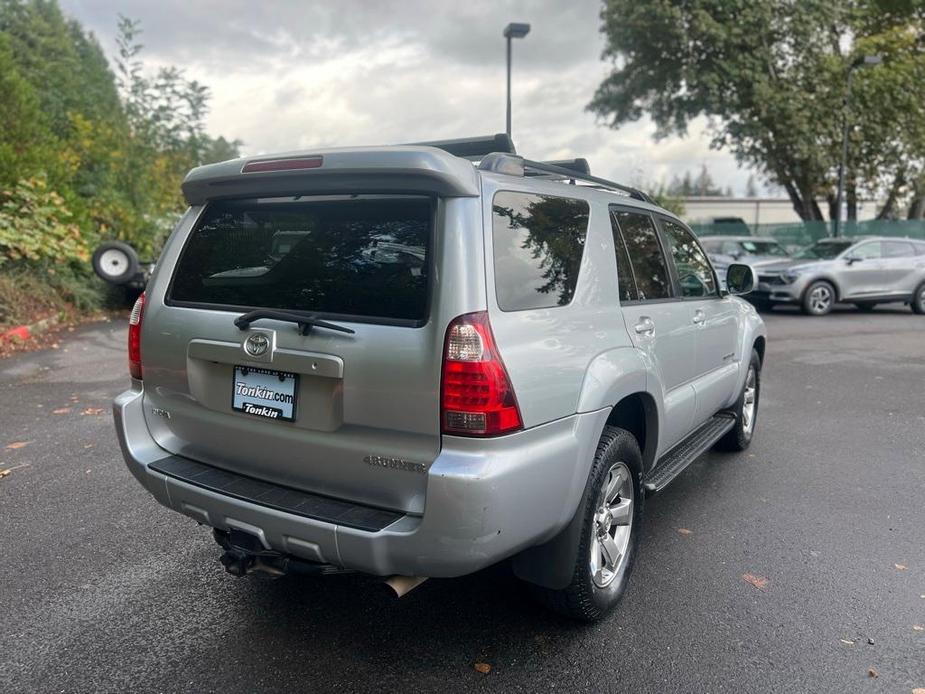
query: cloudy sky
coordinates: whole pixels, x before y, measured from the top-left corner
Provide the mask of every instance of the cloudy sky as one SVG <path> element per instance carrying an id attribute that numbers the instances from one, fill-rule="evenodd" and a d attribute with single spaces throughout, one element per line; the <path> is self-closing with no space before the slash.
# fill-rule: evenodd
<path id="1" fill-rule="evenodd" d="M 710 150 L 701 122 L 685 137 L 654 141 L 652 124 L 643 120 L 611 131 L 584 109 L 609 67 L 600 59 L 604 41 L 599 31 L 598 0 L 318 0 L 157 0 L 60 0 L 64 11 L 93 32 L 110 55 L 115 51 L 114 36 L 118 12 L 142 22 L 145 63 L 177 66 L 212 89 L 209 133 L 243 140 L 246 154 L 342 145 L 383 144 L 487 134 L 505 130 L 505 44 L 501 31 L 508 21 L 527 21 L 532 27 L 529 36 L 514 43 L 513 136 L 519 152 L 536 159 L 585 156 L 596 174 L 647 186 L 706 165 L 719 185 L 743 194 L 748 172 L 739 169 L 730 154 Z"/>

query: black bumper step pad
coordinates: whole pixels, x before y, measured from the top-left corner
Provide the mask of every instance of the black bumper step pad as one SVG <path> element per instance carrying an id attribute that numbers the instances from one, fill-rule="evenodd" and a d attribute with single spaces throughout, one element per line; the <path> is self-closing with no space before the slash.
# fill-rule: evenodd
<path id="1" fill-rule="evenodd" d="M 150 464 L 149 468 L 167 476 L 229 497 L 303 517 L 370 532 L 377 532 L 403 517 L 403 513 L 375 508 L 293 489 L 241 475 L 178 456 L 170 456 Z"/>

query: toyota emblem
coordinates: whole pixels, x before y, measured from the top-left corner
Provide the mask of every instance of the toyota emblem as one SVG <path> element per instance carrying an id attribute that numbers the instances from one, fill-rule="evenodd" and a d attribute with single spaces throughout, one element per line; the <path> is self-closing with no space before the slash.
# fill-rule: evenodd
<path id="1" fill-rule="evenodd" d="M 260 333 L 254 333 L 247 338 L 244 344 L 244 349 L 247 354 L 254 357 L 258 357 L 264 355 L 269 348 L 270 342 L 267 336 Z"/>

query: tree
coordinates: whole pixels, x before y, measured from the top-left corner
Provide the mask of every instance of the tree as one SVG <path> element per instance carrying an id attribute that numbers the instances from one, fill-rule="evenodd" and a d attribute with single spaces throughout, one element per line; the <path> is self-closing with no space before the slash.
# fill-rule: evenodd
<path id="1" fill-rule="evenodd" d="M 755 178 L 753 174 L 750 174 L 747 180 L 746 185 L 745 196 L 750 198 L 757 197 L 758 193 L 755 181 Z"/>
<path id="2" fill-rule="evenodd" d="M 784 188 L 802 219 L 822 219 L 817 197 L 832 197 L 841 141 L 842 109 L 848 66 L 855 56 L 873 51 L 886 55 L 884 64 L 855 73 L 851 127 L 851 167 L 848 179 L 856 190 L 895 190 L 897 197 L 904 191 L 911 172 L 920 170 L 925 147 L 919 133 L 925 125 L 920 85 L 925 83 L 925 8 L 915 0 L 819 0 L 748 2 L 741 0 L 665 0 L 644 4 L 633 0 L 606 0 L 601 16 L 607 41 L 604 55 L 615 66 L 597 90 L 589 108 L 614 128 L 648 113 L 657 126 L 659 138 L 673 133 L 683 134 L 694 117 L 709 116 L 713 147 L 730 149 L 742 164 L 750 165 Z"/>

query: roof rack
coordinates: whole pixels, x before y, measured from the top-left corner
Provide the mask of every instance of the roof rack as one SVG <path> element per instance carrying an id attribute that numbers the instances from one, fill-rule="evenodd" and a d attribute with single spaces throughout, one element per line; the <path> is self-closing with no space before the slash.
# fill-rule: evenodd
<path id="1" fill-rule="evenodd" d="M 632 198 L 652 204 L 655 203 L 649 196 L 640 190 L 581 172 L 573 168 L 557 165 L 562 162 L 539 162 L 528 160 L 516 155 L 505 153 L 495 152 L 482 157 L 479 167 L 480 170 L 522 177 L 528 175 L 553 174 L 560 178 L 568 180 L 580 180 L 608 190 L 620 191 L 627 194 Z"/>
<path id="2" fill-rule="evenodd" d="M 553 160 L 540 162 L 545 165 L 554 166 L 576 172 L 580 174 L 587 175 L 591 175 L 590 165 L 587 159 L 583 158 L 575 158 L 577 159 L 565 160 Z"/>
<path id="3" fill-rule="evenodd" d="M 479 159 L 488 154 L 497 152 L 511 154 L 517 154 L 511 136 L 505 133 L 499 133 L 494 135 L 425 142 L 409 143 L 413 146 L 426 146 L 441 149 L 455 156 L 473 159 Z"/>

